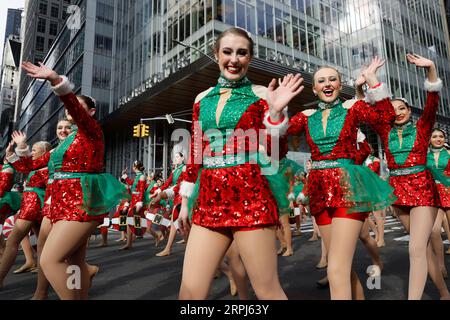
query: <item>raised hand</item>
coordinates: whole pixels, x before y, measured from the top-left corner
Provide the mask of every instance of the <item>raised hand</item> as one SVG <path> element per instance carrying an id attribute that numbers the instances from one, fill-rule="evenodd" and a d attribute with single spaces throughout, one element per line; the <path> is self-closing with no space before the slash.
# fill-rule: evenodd
<path id="1" fill-rule="evenodd" d="M 376 74 L 379 68 L 380 68 L 385 64 L 385 60 L 380 58 L 376 56 L 377 57 L 374 57 L 369 65 L 361 74 L 365 77 L 366 82 L 370 87 L 374 86 L 378 84 L 378 80 L 376 76 Z"/>
<path id="2" fill-rule="evenodd" d="M 27 137 L 25 133 L 20 131 L 14 131 L 12 134 L 12 138 L 13 140 L 16 144 L 19 149 L 25 149 L 27 145 L 26 146 L 26 141 Z"/>
<path id="3" fill-rule="evenodd" d="M 302 85 L 303 79 L 300 74 L 292 75 L 294 74 L 290 74 L 283 77 L 283 80 L 279 80 L 279 84 L 277 88 L 277 80 L 273 79 L 270 83 L 268 87 L 267 97 L 267 101 L 270 108 L 269 110 L 271 115 L 272 120 L 277 121 L 280 116 L 282 111 L 287 105 L 294 97 L 302 92 L 304 88 Z"/>
<path id="4" fill-rule="evenodd" d="M 415 54 L 407 54 L 406 57 L 409 63 L 415 64 L 418 67 L 428 68 L 434 66 L 434 62 L 433 61 L 419 55 Z"/>
<path id="5" fill-rule="evenodd" d="M 122 171 L 122 176 L 124 175 L 128 175 L 127 174 L 128 169 L 126 168 L 125 167 Z"/>
<path id="6" fill-rule="evenodd" d="M 437 81 L 438 81 L 437 70 L 434 62 L 433 61 L 419 55 L 415 54 L 407 54 L 406 57 L 409 63 L 411 63 L 417 66 L 417 67 L 426 68 L 427 70 L 427 77 L 429 81 L 433 83 Z"/>
<path id="7" fill-rule="evenodd" d="M 14 154 L 13 147 L 15 143 L 14 140 L 11 140 L 7 147 L 5 151 L 6 155 L 6 157 L 9 157 L 13 155 Z"/>
<path id="8" fill-rule="evenodd" d="M 56 85 L 60 79 L 60 77 L 55 71 L 48 67 L 43 64 L 44 63 L 39 62 L 39 66 L 33 64 L 27 61 L 26 61 L 22 63 L 22 69 L 26 71 L 28 76 L 29 76 L 36 79 L 41 79 L 48 80 L 53 84 L 51 85 Z"/>

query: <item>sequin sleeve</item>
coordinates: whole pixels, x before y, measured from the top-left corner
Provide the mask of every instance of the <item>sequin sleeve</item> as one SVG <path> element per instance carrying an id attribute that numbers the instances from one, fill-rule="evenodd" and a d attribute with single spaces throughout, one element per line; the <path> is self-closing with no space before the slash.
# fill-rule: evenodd
<path id="1" fill-rule="evenodd" d="M 392 123 L 395 119 L 395 112 L 393 107 L 389 98 L 385 98 L 378 101 L 374 104 L 376 105 L 371 105 L 359 99 L 352 107 L 352 111 L 355 112 L 359 123 L 357 124 L 363 123 L 368 125 L 372 127 L 374 131 L 380 135 L 384 136 L 391 128 Z"/>
<path id="2" fill-rule="evenodd" d="M 12 185 L 13 175 L 13 173 L 5 172 L 0 172 L 0 198 L 3 197 L 4 193 L 7 191 L 9 191 Z"/>
<path id="3" fill-rule="evenodd" d="M 165 182 L 160 188 L 161 191 L 163 191 L 167 189 L 172 186 L 173 180 L 173 172 L 172 172 L 169 177 Z"/>
<path id="4" fill-rule="evenodd" d="M 146 190 L 147 185 L 146 184 L 145 178 L 143 175 L 139 180 L 136 186 L 136 191 L 139 192 L 139 195 L 137 199 L 137 203 L 141 202 L 142 203 L 144 199 L 144 195 Z"/>
<path id="5" fill-rule="evenodd" d="M 358 145 L 359 149 L 356 152 L 355 160 L 355 164 L 360 165 L 362 165 L 369 155 L 370 155 L 371 151 L 369 143 L 368 144 L 367 140 L 362 141 L 364 142 L 359 142 Z"/>
<path id="6" fill-rule="evenodd" d="M 69 113 L 72 117 L 75 123 L 78 127 L 79 132 L 82 132 L 89 137 L 97 139 L 102 139 L 103 135 L 102 130 L 99 124 L 93 117 L 89 115 L 79 102 L 77 98 L 72 92 L 68 94 L 60 97 L 61 101 L 63 102 L 65 107 Z"/>
<path id="7" fill-rule="evenodd" d="M 301 133 L 306 130 L 305 129 L 307 124 L 307 117 L 304 113 L 300 112 L 293 117 L 289 120 L 289 127 L 287 131 L 287 135 L 297 135 Z"/>
<path id="8" fill-rule="evenodd" d="M 436 83 L 430 83 L 427 79 L 425 82 L 425 88 L 427 91 L 427 96 L 423 112 L 419 119 L 417 123 L 417 127 L 420 131 L 425 133 L 427 136 L 431 135 L 431 131 L 435 123 L 439 102 L 439 92 L 442 87 L 442 82 L 439 78 Z"/>
<path id="9" fill-rule="evenodd" d="M 186 166 L 186 171 L 181 174 L 179 181 L 181 181 L 180 188 L 180 195 L 188 198 L 192 196 L 198 176 L 199 171 L 202 166 L 203 140 L 203 133 L 199 121 L 200 100 L 194 104 L 193 113 L 193 118 L 191 136 L 191 145 L 188 162 Z"/>

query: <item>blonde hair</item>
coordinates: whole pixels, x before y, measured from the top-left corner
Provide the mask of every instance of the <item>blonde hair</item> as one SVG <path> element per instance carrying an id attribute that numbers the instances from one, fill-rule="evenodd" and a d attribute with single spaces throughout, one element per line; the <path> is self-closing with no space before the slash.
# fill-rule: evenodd
<path id="1" fill-rule="evenodd" d="M 39 141 L 34 144 L 34 146 L 37 146 L 43 149 L 44 153 L 50 151 L 51 149 L 51 144 L 49 142 L 45 141 Z"/>
<path id="2" fill-rule="evenodd" d="M 313 82 L 313 87 L 315 84 L 315 77 L 317 73 L 318 72 L 323 69 L 331 69 L 335 71 L 338 75 L 339 81 L 342 82 L 342 80 L 340 72 L 336 68 L 331 66 L 326 65 L 324 66 L 323 66 L 314 71 L 313 76 L 312 74 Z"/>

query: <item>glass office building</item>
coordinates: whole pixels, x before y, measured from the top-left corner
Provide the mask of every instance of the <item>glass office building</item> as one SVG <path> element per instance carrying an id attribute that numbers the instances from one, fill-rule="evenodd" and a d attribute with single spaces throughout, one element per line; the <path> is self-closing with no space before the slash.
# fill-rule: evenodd
<path id="1" fill-rule="evenodd" d="M 361 66 L 374 55 L 385 57 L 388 61 L 382 73 L 383 80 L 388 82 L 394 94 L 408 97 L 418 114 L 424 101 L 423 83 L 424 73 L 406 64 L 405 55 L 410 50 L 437 60 L 440 77 L 445 81 L 438 121 L 444 126 L 449 122 L 448 100 L 450 91 L 447 86 L 449 79 L 448 41 L 444 31 L 445 15 L 442 1 L 372 0 L 245 0 L 125 0 L 105 1 L 86 0 L 78 2 L 83 9 L 83 28 L 77 32 L 65 30 L 59 36 L 47 59 L 73 79 L 81 92 L 94 96 L 100 103 L 99 118 L 104 126 L 107 149 L 106 167 L 108 171 L 117 174 L 136 159 L 142 159 L 147 169 L 167 171 L 170 162 L 171 134 L 175 129 L 186 127 L 186 123 L 177 121 L 172 126 L 163 120 L 150 120 L 145 122 L 152 126 L 150 139 L 132 139 L 132 129 L 140 120 L 173 114 L 175 118 L 188 119 L 196 95 L 216 83 L 219 70 L 212 59 L 211 47 L 218 34 L 233 25 L 245 28 L 255 41 L 255 57 L 249 69 L 249 78 L 257 84 L 267 85 L 271 78 L 292 72 L 302 72 L 307 88 L 290 106 L 290 112 L 297 112 L 315 104 L 315 98 L 310 89 L 312 82 L 311 76 L 318 66 L 327 65 L 336 67 L 343 75 L 344 97 L 351 98 L 354 92 L 352 86 Z M 61 105 L 49 95 L 47 87 L 31 92 L 24 102 L 34 106 L 21 116 L 21 127 L 32 131 L 31 136 L 43 136 L 52 130 L 40 133 L 56 110 L 60 111 Z M 43 104 L 52 104 L 54 111 L 35 117 Z M 371 135 L 369 139 L 376 144 L 376 137 Z M 64 50 L 71 46 L 75 49 Z"/>

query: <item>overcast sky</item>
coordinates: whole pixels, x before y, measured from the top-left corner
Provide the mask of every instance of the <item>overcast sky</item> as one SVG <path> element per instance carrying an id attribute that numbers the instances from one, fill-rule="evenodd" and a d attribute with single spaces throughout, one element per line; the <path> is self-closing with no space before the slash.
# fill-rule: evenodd
<path id="1" fill-rule="evenodd" d="M 8 8 L 12 8 L 15 9 L 20 8 L 24 8 L 24 6 L 25 0 L 1 0 L 0 13 L 0 62 L 3 56 L 4 42 L 3 44 L 5 33 L 6 24 L 7 16 L 7 12 Z"/>

